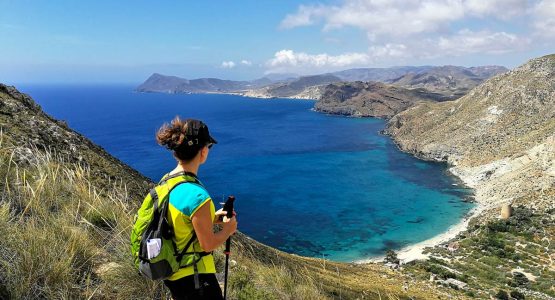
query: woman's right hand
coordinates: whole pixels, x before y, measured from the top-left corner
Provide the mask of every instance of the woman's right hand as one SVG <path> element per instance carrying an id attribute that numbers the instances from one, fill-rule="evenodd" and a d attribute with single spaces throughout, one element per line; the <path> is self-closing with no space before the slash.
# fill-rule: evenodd
<path id="1" fill-rule="evenodd" d="M 228 235 L 229 236 L 235 233 L 236 232 L 238 223 L 236 217 L 234 213 L 234 216 L 230 218 L 224 217 L 224 219 L 222 223 L 221 224 L 222 226 L 222 230 L 226 232 Z"/>

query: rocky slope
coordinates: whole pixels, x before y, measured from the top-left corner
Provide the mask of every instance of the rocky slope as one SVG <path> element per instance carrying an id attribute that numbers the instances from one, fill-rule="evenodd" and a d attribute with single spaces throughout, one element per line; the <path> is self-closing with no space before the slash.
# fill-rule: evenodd
<path id="1" fill-rule="evenodd" d="M 80 134 L 69 128 L 65 122 L 57 120 L 44 113 L 40 107 L 28 95 L 21 93 L 13 87 L 0 84 L 0 128 L 5 139 L 9 139 L 11 144 L 16 145 L 14 158 L 23 161 L 28 160 L 32 152 L 29 147 L 34 147 L 40 150 L 51 150 L 71 163 L 78 163 L 90 167 L 93 176 L 99 183 L 119 180 L 128 182 L 131 193 L 135 191 L 143 190 L 151 181 L 138 172 L 124 164 L 116 158 L 110 155 L 102 148 Z M 143 197 L 142 192 L 134 196 Z"/>
<path id="2" fill-rule="evenodd" d="M 541 210 L 555 207 L 555 54 L 535 59 L 511 71 L 492 78 L 471 91 L 465 96 L 455 101 L 436 103 L 423 103 L 413 107 L 397 115 L 390 120 L 386 132 L 392 136 L 402 150 L 410 152 L 421 158 L 447 162 L 452 166 L 451 171 L 463 179 L 467 185 L 476 189 L 476 199 L 484 209 L 497 207 L 502 203 L 510 202 Z"/>
<path id="3" fill-rule="evenodd" d="M 361 117 L 368 117 L 389 118 L 420 101 L 435 101 L 443 99 L 441 95 L 428 92 L 422 89 L 411 90 L 376 82 L 362 82 L 339 83 L 327 85 L 323 90 L 321 98 L 315 105 L 315 110 L 320 112 L 343 115 Z"/>

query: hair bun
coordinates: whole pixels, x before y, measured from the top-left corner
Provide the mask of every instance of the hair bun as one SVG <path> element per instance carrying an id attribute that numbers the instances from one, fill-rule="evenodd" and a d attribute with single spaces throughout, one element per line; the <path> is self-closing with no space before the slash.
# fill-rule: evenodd
<path id="1" fill-rule="evenodd" d="M 170 124 L 166 123 L 157 131 L 156 137 L 158 144 L 167 148 L 171 150 L 175 150 L 180 147 L 186 138 L 187 126 L 186 122 L 182 121 L 178 116 L 172 120 Z"/>

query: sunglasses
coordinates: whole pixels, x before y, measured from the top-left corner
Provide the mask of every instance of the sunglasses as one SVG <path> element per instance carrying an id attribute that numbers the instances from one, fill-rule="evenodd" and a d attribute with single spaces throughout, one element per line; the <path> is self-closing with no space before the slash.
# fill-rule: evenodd
<path id="1" fill-rule="evenodd" d="M 210 143 L 206 146 L 210 149 L 211 149 L 214 144 L 212 143 Z"/>

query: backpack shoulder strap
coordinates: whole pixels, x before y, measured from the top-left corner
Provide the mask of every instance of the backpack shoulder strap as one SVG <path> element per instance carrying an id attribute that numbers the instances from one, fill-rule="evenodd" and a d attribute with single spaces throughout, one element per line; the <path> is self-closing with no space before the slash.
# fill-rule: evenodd
<path id="1" fill-rule="evenodd" d="M 182 177 L 188 182 L 194 182 L 202 185 L 199 180 L 197 176 L 193 173 L 185 171 L 181 171 L 171 175 L 167 174 L 163 176 L 158 185 L 161 185 L 165 184 L 175 178 Z"/>

